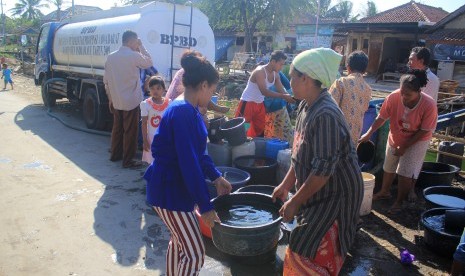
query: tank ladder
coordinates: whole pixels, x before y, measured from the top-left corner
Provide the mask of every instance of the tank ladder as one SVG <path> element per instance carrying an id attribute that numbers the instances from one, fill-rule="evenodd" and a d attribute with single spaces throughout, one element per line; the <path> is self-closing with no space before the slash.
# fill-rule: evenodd
<path id="1" fill-rule="evenodd" d="M 193 5 L 192 1 L 188 1 L 185 5 L 189 5 L 190 7 L 190 13 L 189 24 L 183 23 L 176 21 L 176 12 L 177 10 L 175 1 L 173 1 L 173 7 L 174 5 L 173 14 L 173 23 L 172 27 L 171 46 L 171 62 L 169 76 L 171 82 L 173 78 L 173 72 L 176 71 L 180 70 L 182 68 L 177 68 L 173 67 L 175 54 L 175 49 L 177 48 L 186 49 L 190 49 L 192 33 L 192 27 L 193 9 Z M 176 26 L 180 26 L 187 27 L 189 30 L 189 39 L 187 45 L 188 46 L 176 45 L 175 44 L 175 30 Z"/>

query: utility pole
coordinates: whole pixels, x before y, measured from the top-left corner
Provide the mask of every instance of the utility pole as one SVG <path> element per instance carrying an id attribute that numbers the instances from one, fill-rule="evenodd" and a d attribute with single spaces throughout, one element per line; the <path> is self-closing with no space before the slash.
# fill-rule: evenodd
<path id="1" fill-rule="evenodd" d="M 72 16 L 74 16 L 75 12 L 74 7 L 75 9 L 74 4 L 74 0 L 72 0 Z"/>

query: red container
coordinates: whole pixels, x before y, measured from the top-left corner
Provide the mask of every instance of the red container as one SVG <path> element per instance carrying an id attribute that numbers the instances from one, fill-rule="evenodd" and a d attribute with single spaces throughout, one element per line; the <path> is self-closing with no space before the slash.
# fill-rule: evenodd
<path id="1" fill-rule="evenodd" d="M 212 235 L 211 228 L 206 225 L 202 219 L 200 214 L 198 210 L 199 209 L 195 209 L 195 214 L 199 222 L 199 224 L 201 232 L 204 236 L 209 238 L 212 239 Z"/>

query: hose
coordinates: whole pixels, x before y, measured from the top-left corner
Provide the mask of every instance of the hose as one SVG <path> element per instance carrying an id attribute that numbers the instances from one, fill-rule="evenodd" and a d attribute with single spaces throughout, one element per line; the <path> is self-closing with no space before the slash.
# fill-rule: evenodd
<path id="1" fill-rule="evenodd" d="M 104 136 L 111 136 L 111 133 L 110 133 L 103 131 L 94 130 L 75 126 L 70 124 L 52 113 L 52 111 L 51 107 L 48 107 L 47 114 L 49 116 L 57 120 L 67 127 L 75 130 L 88 133 L 93 134 Z M 47 80 L 44 84 L 44 89 L 48 89 L 48 85 L 50 82 L 57 81 L 66 81 L 65 79 L 59 78 L 52 78 Z M 48 98 L 48 91 L 45 92 L 47 96 Z"/>

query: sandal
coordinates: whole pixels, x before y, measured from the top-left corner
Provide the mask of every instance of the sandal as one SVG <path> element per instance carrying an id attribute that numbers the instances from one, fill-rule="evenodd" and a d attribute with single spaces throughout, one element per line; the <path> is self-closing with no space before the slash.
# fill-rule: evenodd
<path id="1" fill-rule="evenodd" d="M 372 201 L 387 200 L 391 199 L 393 197 L 389 194 L 382 194 L 376 193 L 378 194 L 373 195 Z"/>
<path id="2" fill-rule="evenodd" d="M 123 168 L 125 168 L 136 169 L 141 168 L 145 165 L 140 161 L 133 160 L 128 163 L 130 164 L 124 165 L 123 164 Z"/>

